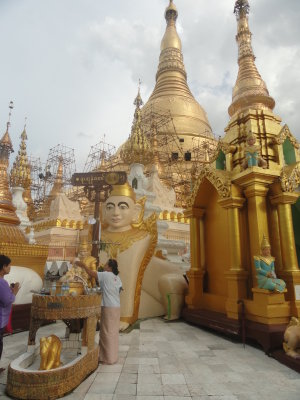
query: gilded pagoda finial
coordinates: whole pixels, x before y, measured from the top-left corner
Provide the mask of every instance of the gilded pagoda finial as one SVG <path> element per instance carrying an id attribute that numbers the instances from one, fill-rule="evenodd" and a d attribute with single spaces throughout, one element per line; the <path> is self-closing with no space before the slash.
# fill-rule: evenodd
<path id="1" fill-rule="evenodd" d="M 149 164 L 153 159 L 153 152 L 151 148 L 150 144 L 143 130 L 141 115 L 141 110 L 140 108 L 143 103 L 140 93 L 140 82 L 139 84 L 137 97 L 135 99 L 134 103 L 136 107 L 135 111 L 134 116 L 131 133 L 127 141 L 122 148 L 120 155 L 121 159 L 127 164 L 130 165 L 134 163 L 139 163 L 145 165 Z"/>
<path id="2" fill-rule="evenodd" d="M 135 99 L 133 104 L 138 108 L 139 108 L 144 104 L 142 99 L 141 96 L 140 92 L 141 80 L 139 79 L 138 89 L 138 93 Z"/>
<path id="3" fill-rule="evenodd" d="M 248 19 L 249 10 L 250 8 L 248 0 L 237 0 L 235 4 L 234 11 L 236 15 L 238 24 L 236 39 L 238 46 L 238 58 L 239 70 L 237 79 L 233 89 L 232 102 L 228 110 L 230 116 L 249 108 L 260 110 L 267 109 L 272 111 L 275 106 L 275 100 L 270 96 L 267 88 L 259 73 L 255 64 L 255 57 L 253 52 L 251 40 L 252 34 L 249 28 Z"/>
<path id="4" fill-rule="evenodd" d="M 178 15 L 178 12 L 176 7 L 173 2 L 173 0 L 170 0 L 169 6 L 166 8 L 165 13 L 165 18 L 168 24 L 172 22 L 175 23 L 177 19 Z"/>
<path id="5" fill-rule="evenodd" d="M 9 133 L 10 123 L 11 114 L 14 107 L 13 101 L 10 101 L 9 106 L 9 114 L 8 121 L 6 125 L 6 131 L 0 141 L 0 154 L 1 160 L 7 159 L 7 165 L 8 167 L 8 163 L 9 155 L 10 153 L 14 152 L 11 140 Z"/>
<path id="6" fill-rule="evenodd" d="M 31 182 L 31 171 L 28 159 L 26 147 L 27 134 L 26 131 L 26 121 L 24 127 L 20 137 L 21 139 L 20 147 L 12 168 L 10 174 L 10 183 L 12 188 L 18 186 L 22 187 L 26 189 L 30 188 Z"/>
<path id="7" fill-rule="evenodd" d="M 0 242 L 9 243 L 7 242 L 25 243 L 25 238 L 22 232 L 17 227 L 20 223 L 15 211 L 16 210 L 12 203 L 12 195 L 10 191 L 7 171 L 9 163 L 9 158 L 10 154 L 13 150 L 12 143 L 9 134 L 11 112 L 13 108 L 13 102 L 10 102 L 9 107 L 9 118 L 7 124 L 6 131 L 0 141 Z M 7 224 L 10 227 L 7 229 Z"/>
<path id="8" fill-rule="evenodd" d="M 237 0 L 235 4 L 234 11 L 238 19 L 241 15 L 245 15 L 249 14 L 250 6 L 248 0 Z"/>
<path id="9" fill-rule="evenodd" d="M 59 193 L 61 193 L 63 186 L 63 158 L 64 157 L 60 156 L 56 175 L 54 183 L 51 191 L 49 195 L 49 199 L 50 198 L 56 197 Z"/>

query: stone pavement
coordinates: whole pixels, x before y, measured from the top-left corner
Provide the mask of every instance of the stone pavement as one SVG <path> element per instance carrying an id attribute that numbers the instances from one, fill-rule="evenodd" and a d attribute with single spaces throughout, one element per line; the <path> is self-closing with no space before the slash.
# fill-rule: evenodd
<path id="1" fill-rule="evenodd" d="M 77 400 L 177 400 L 181 399 L 206 400 L 300 400 L 300 375 L 267 356 L 261 350 L 247 345 L 244 349 L 241 343 L 235 343 L 227 339 L 180 321 L 168 323 L 158 318 L 141 322 L 140 329 L 134 329 L 129 334 L 120 334 L 119 363 L 111 366 L 102 365 L 77 388 L 70 394 L 62 399 Z M 0 364 L 7 367 L 8 363 L 26 350 L 27 331 L 4 338 L 4 353 Z M 62 322 L 57 324 L 41 328 L 38 333 L 39 337 L 53 333 L 63 337 L 65 328 Z M 0 374 L 0 399 L 10 399 L 4 394 L 6 378 L 6 374 Z"/>

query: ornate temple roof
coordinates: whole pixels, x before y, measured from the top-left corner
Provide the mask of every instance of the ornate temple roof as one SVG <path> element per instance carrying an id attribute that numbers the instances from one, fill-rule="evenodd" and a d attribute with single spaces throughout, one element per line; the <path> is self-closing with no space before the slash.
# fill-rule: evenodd
<path id="1" fill-rule="evenodd" d="M 26 131 L 26 127 L 24 125 L 24 129 L 21 135 L 21 141 L 19 150 L 10 173 L 10 182 L 12 187 L 16 186 L 20 186 L 26 189 L 30 187 L 31 181 L 30 170 L 30 166 L 28 160 L 26 146 L 27 135 Z"/>
<path id="2" fill-rule="evenodd" d="M 187 76 L 183 60 L 181 41 L 176 29 L 176 21 L 178 16 L 178 12 L 172 0 L 171 1 L 165 12 L 165 17 L 167 24 L 166 30 L 161 42 L 161 50 L 156 78 L 156 84 L 152 94 L 142 110 L 142 116 L 155 112 L 163 114 L 169 112 L 172 117 L 174 126 L 178 135 L 199 136 L 212 136 L 210 124 L 207 119 L 206 113 L 193 96 L 187 84 Z"/>
<path id="3" fill-rule="evenodd" d="M 154 161 L 153 160 L 154 155 L 149 141 L 144 133 L 141 118 L 141 111 L 140 107 L 144 104 L 143 103 L 140 93 L 140 87 L 138 93 L 134 101 L 136 108 L 135 110 L 131 133 L 128 139 L 122 147 L 120 152 L 120 156 L 124 163 L 128 165 L 135 163 L 139 163 L 145 165 L 146 165 Z"/>
<path id="4" fill-rule="evenodd" d="M 275 106 L 275 101 L 269 94 L 268 90 L 265 83 L 262 79 L 255 64 L 255 58 L 252 47 L 251 40 L 252 35 L 249 28 L 248 17 L 250 7 L 248 1 L 249 0 L 237 0 L 235 4 L 234 10 L 237 20 L 237 32 L 236 39 L 238 46 L 238 61 L 239 69 L 237 79 L 233 89 L 232 102 L 228 110 L 230 117 L 246 108 L 259 109 L 267 109 L 272 111 Z"/>

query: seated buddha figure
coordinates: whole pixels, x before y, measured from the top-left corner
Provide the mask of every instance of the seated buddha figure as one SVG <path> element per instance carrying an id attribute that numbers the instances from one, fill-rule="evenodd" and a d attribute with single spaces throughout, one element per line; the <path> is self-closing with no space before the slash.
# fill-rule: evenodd
<path id="1" fill-rule="evenodd" d="M 266 289 L 271 291 L 282 292 L 285 290 L 286 285 L 284 281 L 276 277 L 274 262 L 276 260 L 271 255 L 271 247 L 264 234 L 263 239 L 261 246 L 261 256 L 254 256 L 254 263 L 256 272 L 256 276 L 258 284 L 258 287 L 262 289 Z"/>
<path id="2" fill-rule="evenodd" d="M 245 160 L 243 165 L 245 169 L 246 168 L 255 166 L 259 166 L 263 168 L 267 168 L 267 164 L 265 160 L 261 157 L 260 150 L 260 146 L 256 145 L 256 138 L 254 134 L 250 131 L 247 136 L 245 150 Z"/>
<path id="3" fill-rule="evenodd" d="M 100 264 L 104 263 L 110 258 L 117 259 L 124 290 L 120 294 L 121 312 L 120 330 L 124 330 L 139 318 L 153 317 L 168 313 L 168 319 L 174 319 L 179 317 L 183 303 L 184 295 L 187 285 L 179 268 L 167 261 L 154 257 L 154 253 L 157 241 L 157 235 L 156 214 L 151 215 L 148 219 L 143 221 L 145 198 L 136 201 L 136 196 L 130 185 L 126 183 L 125 185 L 118 185 L 114 186 L 108 198 L 104 204 L 102 212 L 103 220 L 101 240 L 105 247 L 100 253 Z"/>

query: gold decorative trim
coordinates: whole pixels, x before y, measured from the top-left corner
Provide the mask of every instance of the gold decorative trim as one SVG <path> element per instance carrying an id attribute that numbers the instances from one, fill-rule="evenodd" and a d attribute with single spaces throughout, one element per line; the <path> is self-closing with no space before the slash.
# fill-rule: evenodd
<path id="1" fill-rule="evenodd" d="M 231 183 L 229 179 L 229 173 L 225 171 L 221 170 L 216 170 L 210 166 L 206 166 L 202 168 L 196 182 L 192 194 L 188 200 L 187 205 L 191 207 L 194 203 L 200 187 L 202 183 L 205 178 L 214 186 L 218 193 L 221 198 L 225 198 L 230 197 L 231 193 Z"/>
<path id="2" fill-rule="evenodd" d="M 300 171 L 299 166 L 300 162 L 294 164 L 286 166 L 282 168 L 281 174 L 279 179 L 281 184 L 281 188 L 283 192 L 293 192 L 299 187 L 300 183 Z"/>
<path id="3" fill-rule="evenodd" d="M 148 249 L 141 263 L 137 279 L 135 294 L 134 301 L 134 306 L 133 321 L 137 320 L 138 316 L 140 300 L 142 286 L 142 282 L 145 270 L 151 259 L 154 254 L 157 243 L 158 234 L 157 231 L 157 218 L 156 214 L 152 214 L 148 219 L 144 221 L 142 228 L 146 229 L 150 233 L 151 241 Z"/>
<path id="4" fill-rule="evenodd" d="M 32 258 L 39 256 L 48 256 L 48 246 L 44 245 L 33 245 L 16 243 L 12 243 L 0 242 L 0 251 L 12 257 L 15 256 L 29 256 Z"/>
<path id="5" fill-rule="evenodd" d="M 294 148 L 299 149 L 300 147 L 300 145 L 296 138 L 293 136 L 287 124 L 285 124 L 278 135 L 279 136 L 274 137 L 273 140 L 273 144 L 275 144 L 279 145 L 283 144 L 286 138 L 288 138 L 293 146 Z"/>
<path id="6" fill-rule="evenodd" d="M 55 227 L 60 227 L 72 229 L 76 230 L 80 229 L 81 230 L 87 227 L 89 223 L 81 221 L 69 220 L 65 219 L 65 220 L 58 219 L 54 219 L 52 220 L 45 220 L 41 222 L 39 222 L 33 225 L 35 233 L 36 232 L 42 231 Z"/>

